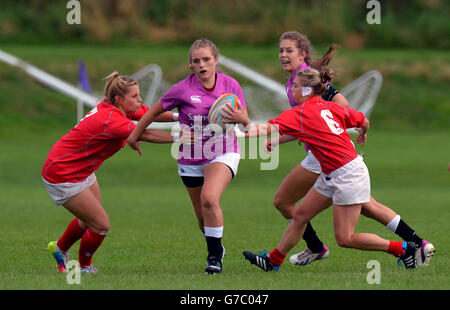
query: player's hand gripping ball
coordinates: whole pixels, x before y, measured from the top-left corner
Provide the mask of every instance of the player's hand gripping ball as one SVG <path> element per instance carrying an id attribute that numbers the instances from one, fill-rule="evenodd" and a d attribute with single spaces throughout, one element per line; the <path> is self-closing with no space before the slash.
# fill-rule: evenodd
<path id="1" fill-rule="evenodd" d="M 223 132 L 229 132 L 232 128 L 234 131 L 234 123 L 226 122 L 226 118 L 224 118 L 222 114 L 224 108 L 227 108 L 227 103 L 235 109 L 238 109 L 238 105 L 239 99 L 236 95 L 229 93 L 225 93 L 216 99 L 216 100 L 211 107 L 208 116 L 208 120 L 211 125 L 215 124 L 221 127 Z"/>

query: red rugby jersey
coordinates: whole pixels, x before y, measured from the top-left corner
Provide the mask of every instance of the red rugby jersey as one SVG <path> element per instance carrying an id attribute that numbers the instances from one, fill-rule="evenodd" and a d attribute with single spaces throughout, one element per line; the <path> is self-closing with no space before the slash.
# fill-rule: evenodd
<path id="1" fill-rule="evenodd" d="M 327 174 L 343 166 L 357 157 L 357 153 L 346 130 L 348 128 L 361 127 L 365 119 L 364 114 L 353 109 L 342 107 L 335 103 L 324 101 L 320 96 L 316 96 L 309 99 L 302 104 L 294 108 L 285 111 L 275 118 L 268 121 L 270 124 L 279 125 L 279 133 L 283 135 L 289 135 L 294 136 L 303 141 L 309 148 L 321 164 L 322 172 Z"/>
<path id="2" fill-rule="evenodd" d="M 73 183 L 82 181 L 100 167 L 104 160 L 110 157 L 126 145 L 126 140 L 136 125 L 131 121 L 140 119 L 149 108 L 145 105 L 141 105 L 137 112 L 125 116 L 122 111 L 112 105 L 102 101 L 96 107 L 86 114 L 84 118 L 55 144 L 50 151 L 44 164 L 41 174 L 48 182 L 55 183 L 73 182 Z"/>

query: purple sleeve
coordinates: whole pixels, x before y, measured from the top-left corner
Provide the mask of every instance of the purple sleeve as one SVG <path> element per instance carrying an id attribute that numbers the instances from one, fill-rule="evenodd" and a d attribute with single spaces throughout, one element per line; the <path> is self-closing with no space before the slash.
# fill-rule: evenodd
<path id="1" fill-rule="evenodd" d="M 182 102 L 181 98 L 182 92 L 183 94 L 182 89 L 178 83 L 173 86 L 162 96 L 160 100 L 163 108 L 167 111 L 170 111 L 176 107 Z"/>
<path id="2" fill-rule="evenodd" d="M 240 100 L 240 102 L 243 108 L 245 109 L 247 108 L 244 95 L 242 89 L 239 84 L 238 82 L 235 88 L 234 93 Z"/>

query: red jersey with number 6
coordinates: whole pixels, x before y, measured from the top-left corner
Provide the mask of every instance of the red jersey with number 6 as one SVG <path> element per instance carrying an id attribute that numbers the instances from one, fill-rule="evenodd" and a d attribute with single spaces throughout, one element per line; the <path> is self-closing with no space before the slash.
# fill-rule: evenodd
<path id="1" fill-rule="evenodd" d="M 86 114 L 84 118 L 55 144 L 50 151 L 44 164 L 41 174 L 48 182 L 55 183 L 62 183 L 69 182 L 74 183 L 82 181 L 100 167 L 104 160 L 110 157 L 126 145 L 126 140 L 136 125 L 131 121 L 140 119 L 149 108 L 145 105 L 141 105 L 137 112 L 125 116 L 123 112 L 113 105 L 102 100 L 96 107 Z"/>
<path id="2" fill-rule="evenodd" d="M 289 135 L 294 136 L 303 141 L 309 148 L 321 164 L 322 172 L 327 174 L 343 166 L 357 157 L 357 153 L 346 130 L 348 128 L 361 127 L 365 119 L 364 114 L 353 109 L 342 107 L 335 103 L 324 101 L 320 96 L 316 96 L 310 98 L 300 105 L 294 108 L 285 111 L 275 118 L 268 121 L 269 123 L 279 126 L 279 133 L 282 135 Z"/>

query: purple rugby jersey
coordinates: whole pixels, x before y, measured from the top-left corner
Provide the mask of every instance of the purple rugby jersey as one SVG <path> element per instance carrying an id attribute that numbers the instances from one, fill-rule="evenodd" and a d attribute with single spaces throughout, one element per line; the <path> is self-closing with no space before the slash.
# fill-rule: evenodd
<path id="1" fill-rule="evenodd" d="M 310 69 L 306 62 L 303 62 L 296 71 L 292 75 L 287 82 L 285 87 L 286 89 L 287 97 L 288 95 L 289 102 L 292 108 L 297 106 L 298 105 L 295 101 L 293 97 L 291 89 L 293 85 L 294 81 L 297 76 L 298 72 L 302 71 L 300 70 L 305 70 Z M 307 145 L 305 143 L 304 147 L 306 152 L 308 152 L 309 149 Z"/>
<path id="2" fill-rule="evenodd" d="M 305 70 L 310 68 L 307 64 L 306 62 L 303 62 L 295 72 L 289 79 L 286 84 L 285 89 L 286 87 L 286 91 L 291 107 L 295 107 L 298 105 L 295 101 L 292 95 L 291 89 L 293 85 L 295 79 L 297 75 L 301 70 Z"/>
<path id="3" fill-rule="evenodd" d="M 168 111 L 178 107 L 180 126 L 186 125 L 190 127 L 191 131 L 195 132 L 197 137 L 200 132 L 202 137 L 201 142 L 188 146 L 184 149 L 184 145 L 180 145 L 178 160 L 179 164 L 194 165 L 202 165 L 226 153 L 240 153 L 239 145 L 233 131 L 229 134 L 220 134 L 210 128 L 208 120 L 208 115 L 210 108 L 216 99 L 221 95 L 225 93 L 232 93 L 239 97 L 242 107 L 246 109 L 245 101 L 242 89 L 236 80 L 222 73 L 218 72 L 216 75 L 216 83 L 213 91 L 209 91 L 205 90 L 195 74 L 190 74 L 183 80 L 172 86 L 161 99 L 162 107 Z"/>

